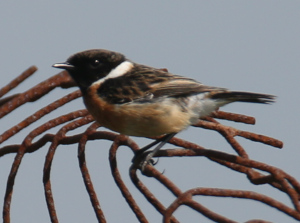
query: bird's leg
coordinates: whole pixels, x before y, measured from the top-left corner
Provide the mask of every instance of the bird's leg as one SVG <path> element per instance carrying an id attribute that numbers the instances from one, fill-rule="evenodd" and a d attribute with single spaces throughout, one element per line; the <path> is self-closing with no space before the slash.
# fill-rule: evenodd
<path id="1" fill-rule="evenodd" d="M 172 134 L 172 137 L 169 138 L 169 135 L 171 134 L 168 134 L 164 136 L 158 139 L 157 139 L 153 142 L 149 144 L 135 152 L 135 156 L 139 156 L 140 155 L 152 147 L 163 141 L 168 140 L 169 140 L 176 134 Z"/>
<path id="2" fill-rule="evenodd" d="M 137 151 L 133 159 L 132 160 L 133 163 L 146 153 L 144 152 L 146 151 L 157 144 L 159 145 L 156 147 L 145 156 L 142 160 L 140 166 L 141 164 L 141 169 L 143 170 L 157 152 L 172 138 L 177 134 L 175 133 L 170 133 L 159 139 L 153 142 L 148 145 Z"/>

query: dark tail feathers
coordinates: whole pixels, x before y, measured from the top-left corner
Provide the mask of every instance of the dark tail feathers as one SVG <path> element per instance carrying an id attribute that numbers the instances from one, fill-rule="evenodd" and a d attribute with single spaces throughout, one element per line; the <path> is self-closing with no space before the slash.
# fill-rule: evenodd
<path id="1" fill-rule="evenodd" d="M 229 103 L 237 101 L 244 102 L 258 103 L 269 104 L 275 102 L 275 100 L 276 96 L 265 94 L 247 92 L 229 91 L 225 92 L 218 92 L 214 93 L 211 97 L 213 99 L 221 99 L 228 100 Z"/>

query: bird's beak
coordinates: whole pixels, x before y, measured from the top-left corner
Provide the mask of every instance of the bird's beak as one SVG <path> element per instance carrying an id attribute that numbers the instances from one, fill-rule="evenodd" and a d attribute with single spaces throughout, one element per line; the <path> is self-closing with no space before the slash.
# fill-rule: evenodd
<path id="1" fill-rule="evenodd" d="M 57 63 L 52 65 L 52 67 L 63 69 L 69 70 L 73 70 L 75 67 L 71 64 L 67 62 L 63 62 L 65 63 Z"/>

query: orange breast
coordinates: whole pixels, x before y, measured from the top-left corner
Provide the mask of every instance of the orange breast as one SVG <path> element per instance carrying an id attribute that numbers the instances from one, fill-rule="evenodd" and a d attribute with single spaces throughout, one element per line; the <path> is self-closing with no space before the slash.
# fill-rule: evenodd
<path id="1" fill-rule="evenodd" d="M 131 103 L 112 105 L 98 97 L 96 93 L 96 88 L 91 88 L 84 98 L 85 105 L 89 111 L 97 121 L 100 124 L 112 130 L 126 135 L 147 137 L 156 136 L 169 133 L 175 133 L 181 131 L 190 125 L 190 114 L 181 110 L 178 105 L 169 101 L 165 103 Z"/>

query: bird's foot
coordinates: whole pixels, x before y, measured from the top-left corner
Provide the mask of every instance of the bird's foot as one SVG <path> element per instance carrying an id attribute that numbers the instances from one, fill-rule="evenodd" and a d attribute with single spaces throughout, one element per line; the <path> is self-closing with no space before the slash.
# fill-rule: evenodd
<path id="1" fill-rule="evenodd" d="M 146 168 L 148 164 L 149 165 L 153 166 L 157 164 L 153 159 L 154 154 L 153 151 L 142 152 L 138 153 L 140 151 L 137 151 L 137 152 L 132 160 L 132 163 L 138 166 L 138 167 L 142 172 L 143 174 L 148 175 L 146 172 Z"/>

